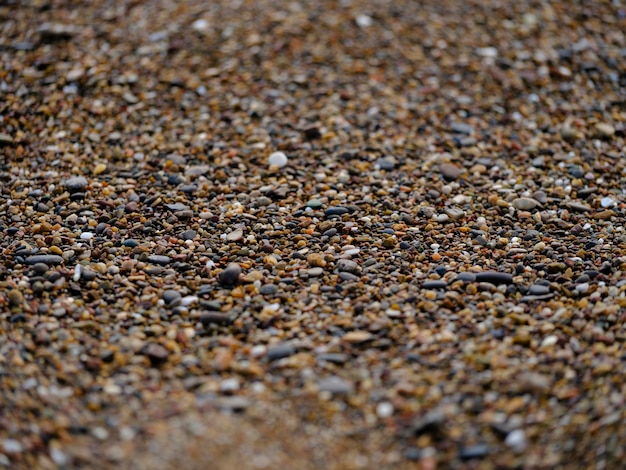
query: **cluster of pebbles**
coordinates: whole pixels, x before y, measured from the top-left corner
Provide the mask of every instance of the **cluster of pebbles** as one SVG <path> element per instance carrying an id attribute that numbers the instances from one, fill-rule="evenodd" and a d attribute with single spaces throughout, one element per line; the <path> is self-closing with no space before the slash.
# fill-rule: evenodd
<path id="1" fill-rule="evenodd" d="M 626 455 L 626 8 L 620 2 L 292 1 L 217 1 L 83 2 L 35 0 L 0 5 L 0 468 L 89 468 L 140 465 L 193 468 L 211 460 L 215 468 L 377 468 L 411 466 L 422 468 L 616 468 Z"/>

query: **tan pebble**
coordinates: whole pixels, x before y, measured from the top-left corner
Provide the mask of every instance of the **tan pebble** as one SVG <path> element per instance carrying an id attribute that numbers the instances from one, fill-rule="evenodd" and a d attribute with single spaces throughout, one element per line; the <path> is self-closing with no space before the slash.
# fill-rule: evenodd
<path id="1" fill-rule="evenodd" d="M 101 163 L 95 166 L 93 172 L 94 175 L 99 175 L 106 171 L 107 167 L 105 164 Z"/>
<path id="2" fill-rule="evenodd" d="M 370 333 L 365 331 L 352 331 L 347 333 L 342 337 L 342 341 L 349 343 L 354 344 L 362 343 L 370 340 L 374 336 Z"/>
<path id="3" fill-rule="evenodd" d="M 310 266 L 313 267 L 324 267 L 328 264 L 324 258 L 321 254 L 317 253 L 312 253 L 307 257 L 307 261 Z"/>
<path id="4" fill-rule="evenodd" d="M 14 307 L 21 306 L 24 302 L 24 298 L 21 292 L 20 291 L 16 289 L 11 289 L 7 295 L 9 302 L 10 305 Z"/>

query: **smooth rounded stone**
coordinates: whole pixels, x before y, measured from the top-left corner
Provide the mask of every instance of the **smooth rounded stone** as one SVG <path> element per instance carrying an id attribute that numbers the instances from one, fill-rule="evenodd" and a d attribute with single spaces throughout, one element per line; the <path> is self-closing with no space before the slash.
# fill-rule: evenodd
<path id="1" fill-rule="evenodd" d="M 173 204 L 164 204 L 165 207 L 172 211 L 184 211 L 189 209 L 190 208 L 186 205 L 182 203 L 175 203 Z"/>
<path id="2" fill-rule="evenodd" d="M 461 272 L 456 276 L 455 281 L 460 281 L 469 283 L 471 282 L 475 282 L 476 280 L 476 274 L 471 272 Z"/>
<path id="3" fill-rule="evenodd" d="M 232 319 L 230 315 L 221 312 L 215 311 L 210 311 L 201 314 L 199 319 L 203 326 L 207 326 L 212 324 L 221 325 L 226 325 L 232 323 Z"/>
<path id="4" fill-rule="evenodd" d="M 232 286 L 238 283 L 240 276 L 242 272 L 241 267 L 236 263 L 231 263 L 224 270 L 219 273 L 218 278 L 219 283 L 225 286 Z"/>
<path id="5" fill-rule="evenodd" d="M 351 382 L 336 376 L 331 376 L 321 380 L 318 384 L 318 388 L 319 392 L 323 392 L 330 393 L 334 395 L 348 395 L 354 392 L 354 386 Z"/>
<path id="6" fill-rule="evenodd" d="M 153 365 L 156 364 L 160 364 L 166 361 L 169 355 L 169 351 L 163 346 L 157 343 L 151 342 L 146 345 L 142 350 L 142 354 L 148 357 Z"/>
<path id="7" fill-rule="evenodd" d="M 347 272 L 340 272 L 339 274 L 339 278 L 344 281 L 350 282 L 354 282 L 360 279 L 357 275 Z"/>
<path id="8" fill-rule="evenodd" d="M 314 198 L 314 199 L 309 200 L 306 205 L 308 207 L 314 209 L 320 208 L 324 205 L 323 204 L 319 199 Z"/>
<path id="9" fill-rule="evenodd" d="M 122 245 L 126 247 L 130 247 L 133 248 L 139 245 L 139 243 L 137 240 L 133 239 L 127 239 L 122 242 Z"/>
<path id="10" fill-rule="evenodd" d="M 33 270 L 36 274 L 41 275 L 47 272 L 49 268 L 48 264 L 43 263 L 39 262 L 33 265 Z"/>
<path id="11" fill-rule="evenodd" d="M 534 191 L 531 198 L 537 201 L 541 204 L 545 204 L 548 200 L 547 195 L 544 191 Z"/>
<path id="12" fill-rule="evenodd" d="M 515 452 L 519 453 L 524 451 L 527 446 L 527 442 L 526 435 L 524 431 L 525 430 L 517 429 L 512 431 L 506 436 L 505 440 L 505 444 Z"/>
<path id="13" fill-rule="evenodd" d="M 531 295 L 545 295 L 550 293 L 550 289 L 548 286 L 537 284 L 533 284 L 529 289 L 528 293 Z"/>
<path id="14" fill-rule="evenodd" d="M 474 133 L 474 128 L 471 126 L 467 124 L 459 122 L 452 122 L 450 125 L 450 130 L 455 133 L 460 134 L 464 134 L 469 135 Z"/>
<path id="15" fill-rule="evenodd" d="M 56 255 L 33 255 L 26 258 L 25 263 L 28 265 L 35 265 L 39 263 L 42 263 L 48 266 L 54 265 L 58 265 L 63 263 L 63 257 Z"/>
<path id="16" fill-rule="evenodd" d="M 540 205 L 539 201 L 530 198 L 522 197 L 516 199 L 512 201 L 512 205 L 515 209 L 520 210 L 530 210 L 534 209 Z"/>
<path id="17" fill-rule="evenodd" d="M 426 289 L 445 289 L 448 285 L 448 283 L 444 280 L 428 280 L 424 282 L 422 287 Z"/>
<path id="18" fill-rule="evenodd" d="M 286 343 L 279 343 L 268 348 L 266 355 L 269 360 L 272 361 L 280 359 L 291 356 L 297 352 L 296 348 L 292 344 Z"/>
<path id="19" fill-rule="evenodd" d="M 394 160 L 395 159 L 387 158 L 382 158 L 377 160 L 375 164 L 379 169 L 389 171 L 387 170 L 392 170 L 394 169 L 396 164 Z"/>
<path id="20" fill-rule="evenodd" d="M 9 303 L 10 306 L 15 307 L 21 306 L 24 302 L 24 298 L 22 294 L 19 290 L 15 289 L 11 289 L 8 293 L 7 296 Z"/>
<path id="21" fill-rule="evenodd" d="M 450 219 L 455 220 L 455 221 L 460 219 L 465 216 L 466 212 L 462 210 L 457 208 L 446 208 L 444 212 Z"/>
<path id="22" fill-rule="evenodd" d="M 369 341 L 374 338 L 373 334 L 367 331 L 351 331 L 343 335 L 341 339 L 343 343 L 344 342 L 352 344 L 358 344 L 363 343 Z"/>
<path id="23" fill-rule="evenodd" d="M 477 445 L 462 446 L 459 451 L 459 458 L 464 461 L 474 459 L 485 457 L 489 454 L 489 447 L 485 444 L 475 444 Z"/>
<path id="24" fill-rule="evenodd" d="M 590 284 L 585 282 L 586 283 L 581 283 L 575 286 L 575 291 L 582 294 L 587 292 L 589 290 L 590 286 Z"/>
<path id="25" fill-rule="evenodd" d="M 318 277 L 322 275 L 324 271 L 322 267 L 312 267 L 307 270 L 307 274 L 311 277 Z"/>
<path id="26" fill-rule="evenodd" d="M 197 185 L 193 184 L 188 184 L 180 186 L 179 190 L 184 193 L 189 194 L 190 194 L 194 193 L 197 189 Z"/>
<path id="27" fill-rule="evenodd" d="M 360 269 L 359 265 L 355 261 L 348 259 L 340 259 L 337 263 L 337 268 L 339 272 L 359 273 Z"/>
<path id="28" fill-rule="evenodd" d="M 263 295 L 274 295 L 278 291 L 278 287 L 274 284 L 264 284 L 259 290 L 259 292 Z"/>
<path id="29" fill-rule="evenodd" d="M 81 190 L 87 186 L 88 182 L 86 178 L 81 176 L 76 176 L 68 178 L 64 183 L 64 185 L 70 192 L 77 192 Z"/>
<path id="30" fill-rule="evenodd" d="M 162 297 L 166 305 L 174 307 L 175 306 L 179 305 L 181 303 L 182 295 L 178 291 L 170 289 L 163 292 Z"/>
<path id="31" fill-rule="evenodd" d="M 184 240 L 192 240 L 197 237 L 197 232 L 194 230 L 186 230 L 181 234 L 181 238 Z"/>
<path id="32" fill-rule="evenodd" d="M 581 133 L 576 129 L 571 127 L 566 126 L 561 128 L 560 133 L 564 141 L 571 142 L 575 141 L 581 137 Z"/>
<path id="33" fill-rule="evenodd" d="M 243 237 L 244 233 L 243 229 L 237 229 L 228 233 L 226 236 L 226 240 L 232 242 L 241 240 Z"/>
<path id="34" fill-rule="evenodd" d="M 347 354 L 339 353 L 324 353 L 317 356 L 317 360 L 321 362 L 328 362 L 340 365 L 344 364 L 349 361 L 349 357 Z"/>
<path id="35" fill-rule="evenodd" d="M 170 263 L 172 259 L 168 256 L 162 255 L 149 255 L 148 257 L 148 261 L 154 264 L 161 265 L 166 265 Z"/>
<path id="36" fill-rule="evenodd" d="M 481 282 L 490 283 L 495 285 L 504 284 L 511 284 L 513 281 L 513 276 L 508 273 L 493 271 L 483 271 L 485 272 L 476 273 L 476 281 Z"/>
<path id="37" fill-rule="evenodd" d="M 439 169 L 442 175 L 446 180 L 451 181 L 458 179 L 463 172 L 463 169 L 453 164 L 449 163 L 444 163 L 439 166 Z"/>
<path id="38" fill-rule="evenodd" d="M 90 281 L 94 280 L 97 276 L 97 272 L 89 268 L 84 267 L 82 270 L 80 278 L 86 281 Z"/>
<path id="39" fill-rule="evenodd" d="M 588 212 L 592 210 L 593 209 L 589 206 L 585 204 L 579 203 L 572 201 L 568 201 L 563 205 L 567 208 L 573 211 L 578 212 Z"/>
<path id="40" fill-rule="evenodd" d="M 331 216 L 338 215 L 340 216 L 345 214 L 349 212 L 349 209 L 345 207 L 339 206 L 333 206 L 335 207 L 331 207 L 327 208 L 325 212 L 326 216 Z"/>
<path id="41" fill-rule="evenodd" d="M 616 131 L 614 127 L 611 125 L 607 123 L 597 123 L 595 127 L 596 135 L 601 138 L 609 139 L 613 137 L 614 137 Z"/>
<path id="42" fill-rule="evenodd" d="M 608 208 L 613 206 L 616 205 L 616 201 L 609 197 L 604 197 L 601 201 L 600 203 L 603 208 Z"/>
<path id="43" fill-rule="evenodd" d="M 279 151 L 275 152 L 274 152 L 269 156 L 268 160 L 268 164 L 271 166 L 276 166 L 280 168 L 285 167 L 288 163 L 288 159 L 287 155 L 283 152 Z"/>

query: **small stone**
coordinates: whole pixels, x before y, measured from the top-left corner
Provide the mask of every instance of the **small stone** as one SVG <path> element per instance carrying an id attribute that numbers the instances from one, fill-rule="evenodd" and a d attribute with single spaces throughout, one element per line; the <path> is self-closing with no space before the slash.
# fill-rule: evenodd
<path id="1" fill-rule="evenodd" d="M 65 181 L 64 186 L 71 192 L 76 192 L 80 191 L 85 188 L 88 184 L 87 179 L 81 176 L 75 176 L 70 178 Z"/>
<path id="2" fill-rule="evenodd" d="M 615 133 L 615 128 L 611 125 L 607 123 L 597 123 L 595 127 L 596 133 L 597 136 L 601 138 L 608 139 L 614 137 Z"/>
<path id="3" fill-rule="evenodd" d="M 181 234 L 181 238 L 184 240 L 192 240 L 197 237 L 197 232 L 194 230 L 186 230 Z"/>
<path id="4" fill-rule="evenodd" d="M 573 211 L 578 212 L 588 212 L 592 210 L 593 209 L 589 206 L 585 204 L 579 203 L 573 201 L 569 201 L 564 204 L 564 206 Z"/>
<path id="5" fill-rule="evenodd" d="M 271 154 L 270 155 L 268 159 L 268 164 L 272 166 L 276 166 L 280 168 L 285 167 L 288 163 L 288 158 L 286 154 L 282 152 L 278 151 Z"/>
<path id="6" fill-rule="evenodd" d="M 452 122 L 450 126 L 451 131 L 458 134 L 464 134 L 469 135 L 474 133 L 474 128 L 471 126 L 467 124 L 458 122 Z"/>
<path id="7" fill-rule="evenodd" d="M 495 285 L 504 284 L 510 284 L 513 282 L 513 278 L 511 274 L 502 272 L 492 271 L 485 271 L 476 274 L 476 281 L 490 283 Z"/>
<path id="8" fill-rule="evenodd" d="M 157 343 L 151 342 L 146 345 L 142 350 L 142 354 L 148 357 L 153 365 L 157 365 L 162 363 L 166 361 L 169 355 L 169 351 L 161 345 Z"/>
<path id="9" fill-rule="evenodd" d="M 423 288 L 428 289 L 445 289 L 448 285 L 448 283 L 444 280 L 428 280 L 423 283 Z"/>
<path id="10" fill-rule="evenodd" d="M 0 133 L 0 145 L 11 145 L 14 141 L 13 137 L 8 134 L 4 133 Z"/>
<path id="11" fill-rule="evenodd" d="M 460 281 L 469 283 L 471 282 L 475 282 L 476 280 L 476 274 L 471 272 L 461 272 L 456 276 L 455 281 Z"/>
<path id="12" fill-rule="evenodd" d="M 359 273 L 360 269 L 359 265 L 355 261 L 347 259 L 340 259 L 337 264 L 337 268 L 339 272 Z"/>
<path id="13" fill-rule="evenodd" d="M 307 274 L 311 277 L 318 277 L 322 275 L 324 271 L 323 268 L 319 267 L 314 267 L 307 270 Z"/>
<path id="14" fill-rule="evenodd" d="M 383 419 L 391 417 L 393 415 L 394 409 L 393 405 L 389 402 L 382 402 L 377 404 L 376 409 L 376 413 L 379 418 Z"/>
<path id="15" fill-rule="evenodd" d="M 453 164 L 449 163 L 442 163 L 439 168 L 442 175 L 446 180 L 451 181 L 458 179 L 463 172 L 463 169 Z"/>
<path id="16" fill-rule="evenodd" d="M 601 201 L 601 206 L 604 208 L 608 208 L 613 206 L 617 204 L 616 203 L 612 198 L 608 197 L 604 197 Z"/>
<path id="17" fill-rule="evenodd" d="M 505 444 L 515 452 L 519 453 L 523 452 L 526 448 L 527 444 L 525 432 L 521 429 L 517 429 L 512 431 L 506 436 L 505 440 Z"/>
<path id="18" fill-rule="evenodd" d="M 274 284 L 264 284 L 259 290 L 259 292 L 263 295 L 275 295 L 279 287 Z"/>
<path id="19" fill-rule="evenodd" d="M 182 296 L 178 291 L 174 290 L 167 290 L 163 292 L 162 298 L 164 301 L 166 305 L 173 307 L 179 305 L 181 302 Z"/>
<path id="20" fill-rule="evenodd" d="M 463 461 L 479 458 L 486 457 L 489 453 L 489 447 L 485 444 L 475 444 L 477 445 L 466 446 L 462 446 L 459 452 L 459 458 Z"/>
<path id="21" fill-rule="evenodd" d="M 376 161 L 376 166 L 382 170 L 387 170 L 385 171 L 393 170 L 395 167 L 395 162 L 393 159 L 389 158 L 381 158 Z"/>
<path id="22" fill-rule="evenodd" d="M 523 198 L 518 198 L 512 201 L 512 204 L 515 209 L 522 210 L 531 210 L 541 205 L 538 201 L 530 198 L 522 197 Z"/>
<path id="23" fill-rule="evenodd" d="M 107 165 L 102 163 L 95 165 L 93 172 L 94 175 L 99 175 L 105 172 L 107 168 Z"/>
<path id="24" fill-rule="evenodd" d="M 148 261 L 154 264 L 161 265 L 166 265 L 170 263 L 172 259 L 168 256 L 162 255 L 151 255 L 149 256 L 148 257 Z"/>
<path id="25" fill-rule="evenodd" d="M 224 325 L 232 323 L 232 319 L 229 315 L 224 313 L 211 311 L 201 314 L 199 319 L 203 326 L 208 326 L 212 324 L 220 325 Z"/>
<path id="26" fill-rule="evenodd" d="M 339 206 L 333 206 L 335 207 L 330 207 L 326 209 L 325 214 L 326 212 L 326 216 L 341 215 L 348 213 L 349 211 L 350 210 L 345 207 Z"/>
<path id="27" fill-rule="evenodd" d="M 232 286 L 238 283 L 240 276 L 242 272 L 241 267 L 236 263 L 230 263 L 223 271 L 218 274 L 218 280 L 222 285 L 227 286 Z"/>
<path id="28" fill-rule="evenodd" d="M 343 342 L 354 344 L 358 344 L 370 341 L 373 337 L 372 333 L 365 331 L 352 331 L 347 333 L 341 338 Z"/>
<path id="29" fill-rule="evenodd" d="M 243 229 L 237 229 L 227 234 L 226 237 L 227 241 L 232 241 L 230 242 L 238 241 L 242 239 L 244 234 Z"/>
<path id="30" fill-rule="evenodd" d="M 15 307 L 21 306 L 24 302 L 24 298 L 22 294 L 19 290 L 15 289 L 11 289 L 8 293 L 7 295 L 9 302 L 10 306 Z"/>
<path id="31" fill-rule="evenodd" d="M 272 346 L 268 348 L 266 356 L 271 361 L 272 361 L 288 357 L 296 353 L 296 349 L 293 345 L 286 343 L 281 343 Z"/>
<path id="32" fill-rule="evenodd" d="M 172 211 L 182 211 L 187 210 L 190 208 L 188 206 L 182 203 L 175 203 L 173 204 L 164 204 L 165 207 Z"/>
<path id="33" fill-rule="evenodd" d="M 530 287 L 528 291 L 530 295 L 545 295 L 550 293 L 550 289 L 548 286 L 537 284 L 535 284 Z"/>
<path id="34" fill-rule="evenodd" d="M 314 199 L 309 200 L 306 205 L 310 208 L 315 209 L 322 207 L 323 203 L 318 199 L 314 198 Z"/>
<path id="35" fill-rule="evenodd" d="M 320 381 L 318 385 L 319 392 L 325 392 L 330 393 L 334 395 L 348 395 L 354 392 L 354 385 L 350 382 L 346 380 L 336 376 L 331 376 Z"/>
<path id="36" fill-rule="evenodd" d="M 582 136 L 581 134 L 577 129 L 570 127 L 565 126 L 561 128 L 560 132 L 563 139 L 564 140 L 568 142 L 573 142 L 577 140 Z"/>
<path id="37" fill-rule="evenodd" d="M 42 263 L 48 266 L 54 265 L 58 265 L 63 263 L 63 257 L 56 255 L 34 255 L 26 258 L 25 263 L 28 265 L 35 265 L 39 263 Z"/>
<path id="38" fill-rule="evenodd" d="M 307 260 L 308 264 L 313 267 L 325 267 L 327 264 L 326 260 L 324 259 L 323 255 L 322 255 L 318 253 L 312 253 L 308 255 Z"/>

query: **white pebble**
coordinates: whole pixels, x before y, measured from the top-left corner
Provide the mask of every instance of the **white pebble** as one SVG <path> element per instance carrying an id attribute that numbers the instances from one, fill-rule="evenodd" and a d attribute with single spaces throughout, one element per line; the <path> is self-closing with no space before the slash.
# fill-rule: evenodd
<path id="1" fill-rule="evenodd" d="M 205 19 L 198 19 L 192 23 L 192 27 L 195 31 L 202 32 L 207 31 L 209 28 L 209 22 Z"/>
<path id="2" fill-rule="evenodd" d="M 506 445 L 516 452 L 521 452 L 525 449 L 527 444 L 526 439 L 525 433 L 522 429 L 514 430 L 508 434 L 505 440 Z"/>
<path id="3" fill-rule="evenodd" d="M 250 356 L 254 358 L 258 358 L 264 355 L 265 355 L 267 349 L 265 345 L 254 345 L 250 350 Z"/>
<path id="4" fill-rule="evenodd" d="M 56 448 L 52 448 L 50 451 L 50 456 L 52 460 L 57 466 L 62 467 L 66 466 L 68 462 L 68 459 L 65 453 L 64 453 L 60 450 Z"/>
<path id="5" fill-rule="evenodd" d="M 580 293 L 584 293 L 588 291 L 589 287 L 589 283 L 580 283 L 582 284 L 578 284 L 575 288 L 576 291 Z"/>
<path id="6" fill-rule="evenodd" d="M 81 266 L 80 264 L 76 266 L 74 271 L 73 280 L 76 282 L 80 280 L 82 272 L 82 264 Z"/>
<path id="7" fill-rule="evenodd" d="M 269 157 L 268 161 L 269 165 L 274 166 L 281 168 L 287 165 L 288 164 L 288 160 L 287 155 L 283 152 L 278 151 L 273 153 L 269 156 Z"/>
<path id="8" fill-rule="evenodd" d="M 19 453 L 23 451 L 23 447 L 21 443 L 18 441 L 14 439 L 8 439 L 4 440 L 2 444 L 3 444 L 4 451 L 8 453 Z"/>
<path id="9" fill-rule="evenodd" d="M 544 348 L 555 345 L 558 341 L 558 337 L 555 335 L 550 335 L 545 338 L 544 339 L 541 344 L 541 348 Z"/>
<path id="10" fill-rule="evenodd" d="M 89 240 L 93 238 L 94 234 L 95 233 L 89 232 L 83 232 L 80 234 L 80 238 L 84 240 Z"/>
<path id="11" fill-rule="evenodd" d="M 198 301 L 198 297 L 196 296 L 186 296 L 181 299 L 181 305 L 184 306 L 188 306 Z"/>
<path id="12" fill-rule="evenodd" d="M 227 393 L 231 393 L 236 391 L 239 390 L 240 386 L 239 380 L 236 378 L 229 378 L 221 382 L 220 387 L 219 387 L 221 392 Z"/>
<path id="13" fill-rule="evenodd" d="M 377 405 L 376 409 L 376 413 L 379 418 L 387 418 L 393 415 L 394 409 L 392 404 L 388 402 L 382 402 Z"/>
<path id="14" fill-rule="evenodd" d="M 368 27 L 372 25 L 373 21 L 371 17 L 365 14 L 359 14 L 356 18 L 356 22 L 359 27 L 364 28 Z"/>
<path id="15" fill-rule="evenodd" d="M 615 205 L 615 201 L 611 198 L 610 197 L 606 197 L 601 200 L 601 205 L 603 208 L 607 208 L 611 207 Z"/>

